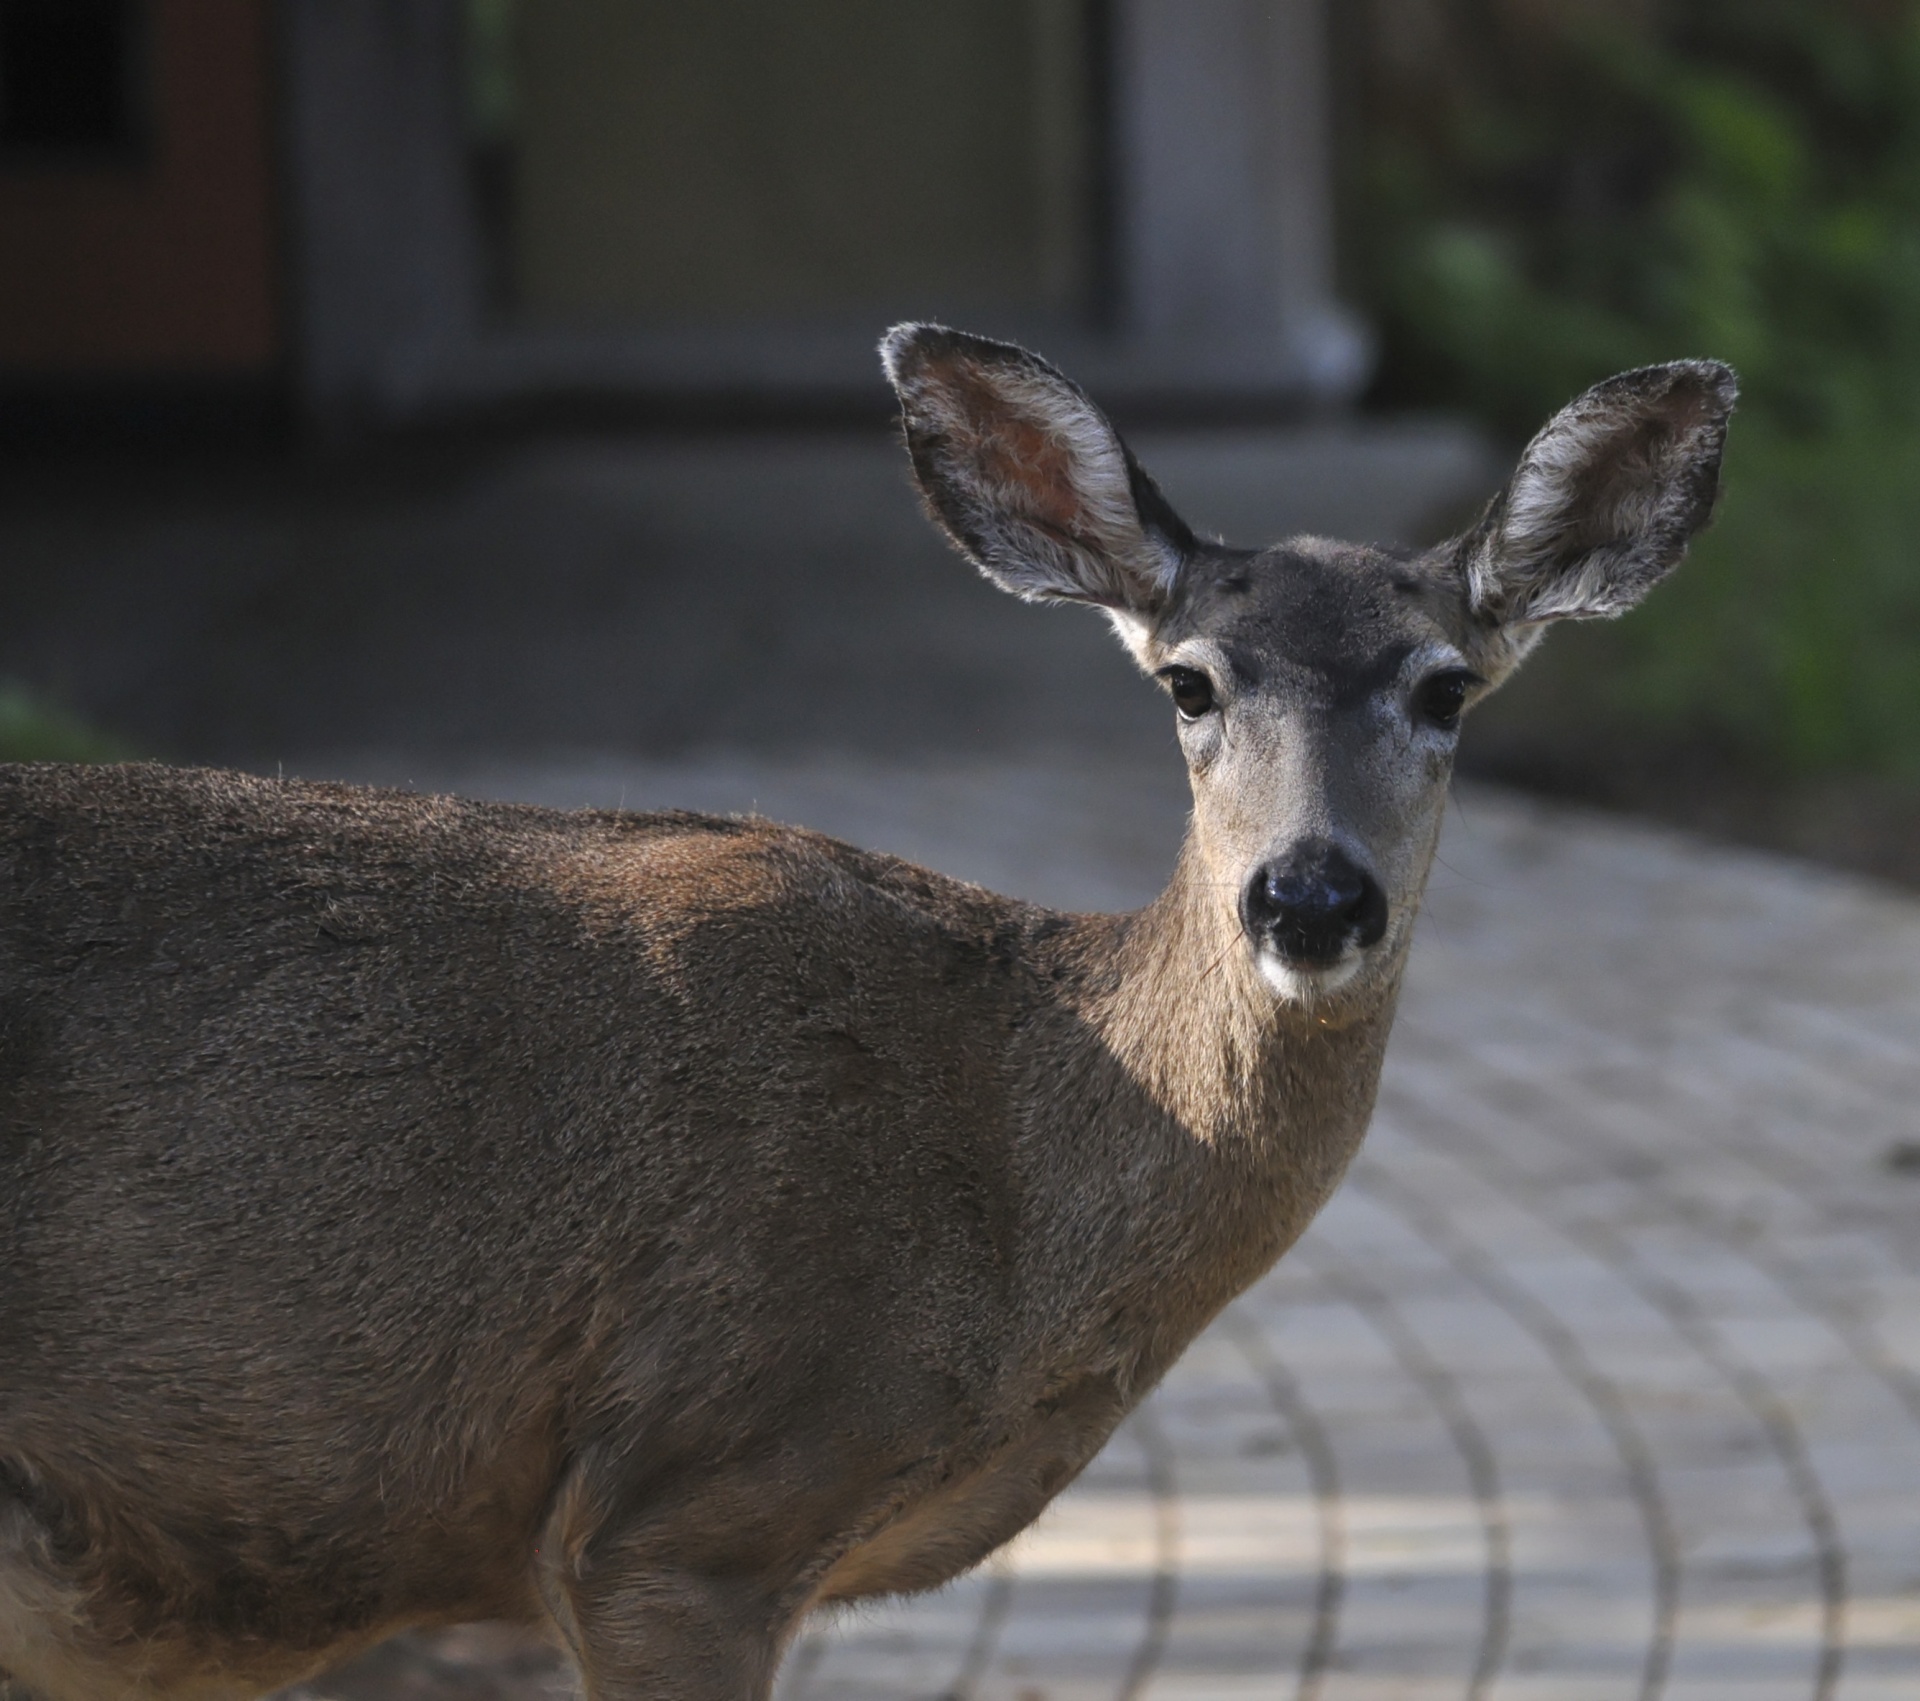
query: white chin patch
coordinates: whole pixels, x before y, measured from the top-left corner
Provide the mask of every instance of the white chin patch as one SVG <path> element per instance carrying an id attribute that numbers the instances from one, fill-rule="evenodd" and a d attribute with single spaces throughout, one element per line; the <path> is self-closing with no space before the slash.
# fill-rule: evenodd
<path id="1" fill-rule="evenodd" d="M 1359 972 L 1362 953 L 1351 948 L 1338 962 L 1323 968 L 1303 968 L 1288 963 L 1271 950 L 1259 947 L 1255 954 L 1260 975 L 1279 996 L 1290 1002 L 1307 1004 L 1343 986 Z"/>

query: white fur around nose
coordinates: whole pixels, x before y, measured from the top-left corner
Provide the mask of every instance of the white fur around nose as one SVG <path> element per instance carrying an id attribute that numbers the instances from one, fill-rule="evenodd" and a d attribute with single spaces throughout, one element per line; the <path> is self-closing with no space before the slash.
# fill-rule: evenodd
<path id="1" fill-rule="evenodd" d="M 1265 983 L 1286 1002 L 1305 1006 L 1347 984 L 1359 972 L 1363 953 L 1351 946 L 1339 961 L 1323 969 L 1303 969 L 1287 963 L 1276 953 L 1264 946 L 1256 948 L 1256 966 Z"/>

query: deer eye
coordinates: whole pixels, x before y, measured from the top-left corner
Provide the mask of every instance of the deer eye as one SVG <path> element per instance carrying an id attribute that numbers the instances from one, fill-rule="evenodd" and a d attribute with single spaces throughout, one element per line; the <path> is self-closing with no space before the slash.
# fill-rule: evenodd
<path id="1" fill-rule="evenodd" d="M 1210 712 L 1215 706 L 1213 687 L 1206 674 L 1196 669 L 1176 666 L 1160 670 L 1159 676 L 1166 684 L 1182 719 L 1195 720 Z"/>
<path id="2" fill-rule="evenodd" d="M 1416 715 L 1442 730 L 1451 731 L 1458 727 L 1467 694 L 1472 686 L 1479 681 L 1476 676 L 1464 670 L 1450 670 L 1430 676 L 1416 688 L 1414 700 Z"/>

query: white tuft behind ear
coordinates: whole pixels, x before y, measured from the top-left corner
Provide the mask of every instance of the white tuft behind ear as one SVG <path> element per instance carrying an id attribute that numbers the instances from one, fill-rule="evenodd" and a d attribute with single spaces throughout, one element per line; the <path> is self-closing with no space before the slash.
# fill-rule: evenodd
<path id="1" fill-rule="evenodd" d="M 1075 600 L 1149 618 L 1164 605 L 1194 540 L 1090 398 L 1048 364 L 1023 349 L 931 325 L 901 325 L 890 331 L 881 346 L 886 370 L 900 398 L 914 475 L 934 518 L 978 569 L 1001 587 L 1029 600 Z"/>
<path id="2" fill-rule="evenodd" d="M 1507 627 L 1617 616 L 1636 604 L 1680 563 L 1690 540 L 1712 513 L 1727 425 L 1738 392 L 1734 373 L 1718 361 L 1684 361 L 1622 374 L 1591 388 L 1552 419 L 1525 449 L 1509 485 L 1459 547 L 1472 611 L 1488 624 Z"/>

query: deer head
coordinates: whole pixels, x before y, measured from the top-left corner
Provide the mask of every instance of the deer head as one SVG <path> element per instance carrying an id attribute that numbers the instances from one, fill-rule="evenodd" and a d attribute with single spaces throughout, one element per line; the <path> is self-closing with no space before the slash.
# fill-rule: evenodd
<path id="1" fill-rule="evenodd" d="M 900 396 L 915 477 L 936 521 L 988 579 L 1025 600 L 1086 602 L 1103 611 L 1138 664 L 1168 691 L 1193 790 L 1193 863 L 1237 926 L 1254 968 L 1277 1000 L 1306 1005 L 1389 978 L 1403 952 L 1434 850 L 1463 716 L 1510 673 L 1552 621 L 1619 616 L 1670 573 L 1711 511 L 1736 378 L 1719 362 L 1689 360 L 1627 373 L 1596 385 L 1551 419 L 1527 447 L 1509 484 L 1466 535 L 1420 552 L 1301 537 L 1253 550 L 1199 537 L 1182 521 L 1088 396 L 1045 362 L 1022 349 L 929 325 L 902 325 L 882 343 L 887 372 Z"/>

